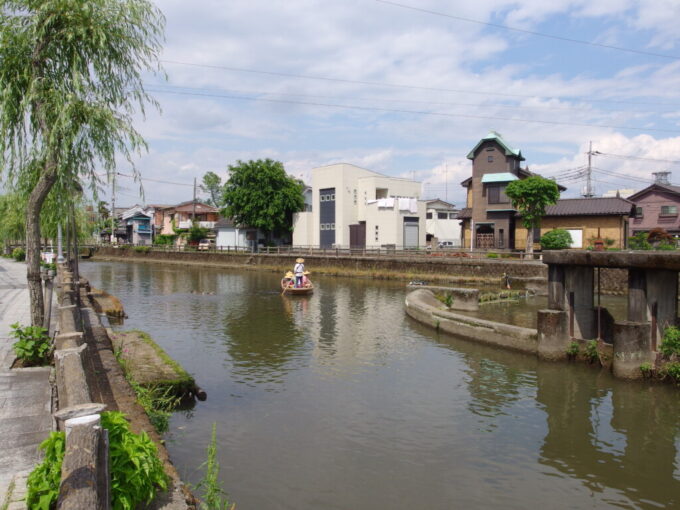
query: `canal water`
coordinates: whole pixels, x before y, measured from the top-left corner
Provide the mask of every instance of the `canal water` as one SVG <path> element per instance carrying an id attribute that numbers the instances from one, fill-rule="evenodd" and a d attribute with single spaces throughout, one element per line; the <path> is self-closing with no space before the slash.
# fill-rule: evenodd
<path id="1" fill-rule="evenodd" d="M 94 284 L 121 298 L 129 317 L 121 328 L 145 330 L 193 375 L 208 394 L 208 400 L 173 416 L 166 443 L 174 463 L 185 481 L 198 482 L 213 423 L 217 426 L 221 481 L 239 510 L 296 509 L 489 509 L 680 508 L 680 391 L 669 386 L 625 383 L 589 366 L 539 362 L 535 357 L 486 347 L 432 331 L 405 317 L 403 283 L 325 277 L 315 278 L 316 292 L 310 297 L 280 296 L 278 274 L 173 265 L 93 262 L 81 264 L 81 271 Z"/>

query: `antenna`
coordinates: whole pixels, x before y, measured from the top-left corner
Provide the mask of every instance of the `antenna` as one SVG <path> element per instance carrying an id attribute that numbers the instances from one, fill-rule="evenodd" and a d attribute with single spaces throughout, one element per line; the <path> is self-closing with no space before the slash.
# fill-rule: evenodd
<path id="1" fill-rule="evenodd" d="M 669 178 L 671 174 L 672 173 L 668 171 L 664 171 L 662 172 L 653 172 L 652 174 L 654 177 L 654 183 L 657 184 L 666 185 L 670 185 L 670 180 Z"/>

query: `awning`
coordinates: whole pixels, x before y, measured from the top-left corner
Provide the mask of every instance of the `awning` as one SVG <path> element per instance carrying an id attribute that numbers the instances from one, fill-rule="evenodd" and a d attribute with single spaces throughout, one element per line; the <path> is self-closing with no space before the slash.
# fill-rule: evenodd
<path id="1" fill-rule="evenodd" d="M 484 183 L 489 183 L 508 182 L 518 180 L 517 176 L 509 172 L 504 172 L 500 173 L 488 173 L 483 176 L 481 182 Z"/>

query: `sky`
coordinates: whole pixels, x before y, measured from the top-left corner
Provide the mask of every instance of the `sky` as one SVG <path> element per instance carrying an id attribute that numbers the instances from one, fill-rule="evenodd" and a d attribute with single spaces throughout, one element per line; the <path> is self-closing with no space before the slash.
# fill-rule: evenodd
<path id="1" fill-rule="evenodd" d="M 652 182 L 652 172 L 672 171 L 670 181 L 680 185 L 680 39 L 676 38 L 680 4 L 677 0 L 368 0 L 201 0 L 156 0 L 166 19 L 166 40 L 161 58 L 164 75 L 147 75 L 143 83 L 161 107 L 137 118 L 135 125 L 148 142 L 148 151 L 134 162 L 142 177 L 143 199 L 126 163 L 119 166 L 116 205 L 169 204 L 192 199 L 193 181 L 211 170 L 226 180 L 229 166 L 240 160 L 271 158 L 282 162 L 290 175 L 309 181 L 312 168 L 339 162 L 351 163 L 376 172 L 421 181 L 424 198 L 440 198 L 464 207 L 464 190 L 459 183 L 472 174 L 467 154 L 491 129 L 500 132 L 509 145 L 521 150 L 529 170 L 556 179 L 568 188 L 563 197 L 579 196 L 584 186 L 589 145 L 592 141 L 592 177 L 595 194 L 625 188 L 642 189 Z"/>

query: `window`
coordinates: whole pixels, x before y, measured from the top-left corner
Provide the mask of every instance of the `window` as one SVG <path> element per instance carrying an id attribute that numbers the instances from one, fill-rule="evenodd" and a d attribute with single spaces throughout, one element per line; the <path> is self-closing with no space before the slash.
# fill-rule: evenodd
<path id="1" fill-rule="evenodd" d="M 677 216 L 677 206 L 672 205 L 674 206 L 661 206 L 661 211 L 660 215 L 663 216 Z"/>
<path id="2" fill-rule="evenodd" d="M 432 215 L 433 216 L 431 212 L 427 212 L 426 215 L 426 219 L 432 219 Z"/>
<path id="3" fill-rule="evenodd" d="M 500 248 L 504 248 L 504 229 L 499 229 L 498 232 L 498 247 Z"/>
<path id="4" fill-rule="evenodd" d="M 438 212 L 437 215 L 438 219 L 448 219 L 448 213 L 444 212 Z"/>
<path id="5" fill-rule="evenodd" d="M 489 185 L 487 191 L 488 203 L 491 204 L 509 203 L 508 197 L 505 193 L 505 185 Z"/>
<path id="6" fill-rule="evenodd" d="M 321 223 L 320 226 L 320 230 L 326 230 L 325 225 L 326 224 Z"/>
<path id="7" fill-rule="evenodd" d="M 643 218 L 644 216 L 643 208 L 641 207 L 636 207 L 635 210 L 635 214 L 636 218 Z"/>
<path id="8" fill-rule="evenodd" d="M 335 201 L 335 194 L 331 194 L 328 199 L 328 200 L 333 201 Z"/>
<path id="9" fill-rule="evenodd" d="M 357 191 L 355 188 L 353 191 L 353 204 L 356 205 L 357 203 Z"/>
<path id="10" fill-rule="evenodd" d="M 376 242 L 379 241 L 379 227 L 377 224 L 375 227 L 375 240 Z"/>
<path id="11" fill-rule="evenodd" d="M 492 163 L 494 159 L 493 155 L 488 155 L 487 157 L 487 161 L 490 163 Z"/>
<path id="12" fill-rule="evenodd" d="M 456 219 L 457 213 L 449 213 L 449 219 Z"/>
<path id="13" fill-rule="evenodd" d="M 335 225 L 336 224 L 332 223 L 328 225 L 330 225 L 329 231 L 330 230 L 335 230 Z"/>
<path id="14" fill-rule="evenodd" d="M 322 202 L 326 201 L 326 195 L 320 195 L 320 202 Z"/>

